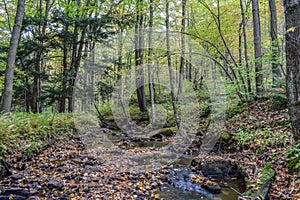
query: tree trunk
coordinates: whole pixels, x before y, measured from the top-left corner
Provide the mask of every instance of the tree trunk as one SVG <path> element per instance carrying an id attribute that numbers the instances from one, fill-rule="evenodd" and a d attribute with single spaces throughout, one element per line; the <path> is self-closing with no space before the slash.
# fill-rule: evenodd
<path id="1" fill-rule="evenodd" d="M 259 94 L 261 94 L 263 90 L 263 83 L 262 66 L 262 62 L 261 43 L 261 33 L 260 24 L 259 9 L 259 5 L 258 0 L 252 0 L 252 6 L 253 22 L 253 26 L 254 44 L 255 64 L 255 70 L 256 76 L 255 74 L 256 86 L 256 92 Z"/>
<path id="2" fill-rule="evenodd" d="M 271 59 L 273 78 L 273 87 L 277 88 L 280 87 L 280 80 L 281 76 L 280 69 L 280 63 L 279 59 L 280 55 L 280 49 L 279 47 L 277 35 L 278 35 L 277 30 L 277 16 L 276 5 L 275 0 L 268 0 L 269 4 L 270 12 L 270 29 L 271 43 L 272 59 Z"/>
<path id="3" fill-rule="evenodd" d="M 152 119 L 151 123 L 154 124 L 155 124 L 156 120 L 155 112 L 154 99 L 154 88 L 152 68 L 152 63 L 153 65 L 152 59 L 153 53 L 152 44 L 153 18 L 154 10 L 153 8 L 154 4 L 154 0 L 150 0 L 150 9 L 149 28 L 149 41 L 148 46 L 148 70 L 149 88 L 150 95 L 151 109 L 151 116 L 150 118 Z"/>
<path id="4" fill-rule="evenodd" d="M 59 107 L 59 111 L 60 113 L 65 112 L 66 108 L 67 89 L 67 83 L 68 77 L 67 73 L 68 69 L 68 64 L 67 60 L 68 54 L 68 41 L 66 40 L 64 40 L 63 45 L 63 65 L 62 82 L 62 86 L 60 102 Z M 68 25 L 66 25 L 65 30 L 67 33 L 68 29 Z"/>
<path id="5" fill-rule="evenodd" d="M 141 12 L 141 10 L 142 0 L 137 0 L 137 10 L 136 17 L 135 36 L 135 63 L 136 67 L 135 71 L 136 81 L 137 92 L 137 96 L 140 112 L 147 112 L 146 102 L 144 86 L 144 71 L 142 66 L 143 60 L 142 62 L 143 57 L 142 53 L 143 35 L 142 33 L 143 19 Z"/>
<path id="6" fill-rule="evenodd" d="M 68 112 L 73 112 L 74 110 L 74 101 L 75 103 L 74 94 L 74 90 L 76 79 L 80 65 L 81 62 L 83 49 L 85 37 L 85 32 L 84 30 L 81 32 L 81 36 L 79 42 L 76 43 L 78 43 L 76 46 L 76 51 L 74 61 L 72 57 L 73 62 L 70 64 L 72 65 L 71 67 L 73 71 L 69 83 L 69 93 Z M 78 44 L 78 49 L 77 47 Z"/>
<path id="7" fill-rule="evenodd" d="M 242 28 L 243 32 L 244 48 L 244 56 L 246 69 L 246 73 L 247 91 L 250 96 L 251 93 L 251 83 L 250 72 L 248 54 L 247 39 L 246 26 L 246 22 L 244 9 L 243 5 L 242 0 L 240 0 L 241 13 L 242 17 Z"/>
<path id="8" fill-rule="evenodd" d="M 184 76 L 185 58 L 185 36 L 184 31 L 185 33 L 186 15 L 186 0 L 182 0 L 182 8 L 181 31 L 181 55 L 180 60 L 179 77 L 178 93 L 177 98 L 178 102 L 180 102 L 182 97 L 183 80 Z"/>
<path id="9" fill-rule="evenodd" d="M 117 76 L 117 80 L 120 80 L 121 76 L 121 74 L 123 63 L 123 57 L 122 59 L 123 51 L 123 34 L 124 32 L 123 27 L 120 27 L 120 36 L 119 36 L 120 38 L 118 40 L 118 65 Z"/>
<path id="10" fill-rule="evenodd" d="M 40 16 L 39 16 L 41 19 L 44 18 L 44 23 L 42 24 L 42 28 L 39 24 L 38 31 L 39 35 L 41 39 L 38 41 L 39 47 L 36 53 L 35 64 L 34 78 L 33 89 L 32 111 L 35 113 L 38 112 L 40 112 L 40 105 L 39 101 L 40 91 L 40 73 L 43 60 L 42 58 L 44 45 L 44 40 L 47 24 L 49 9 L 50 0 L 46 0 L 45 10 L 45 14 L 46 15 L 42 16 L 43 4 L 42 6 L 43 1 L 41 0 L 40 0 L 39 7 L 40 12 Z"/>
<path id="11" fill-rule="evenodd" d="M 13 30 L 11 37 L 7 63 L 6 68 L 5 74 L 4 89 L 1 102 L 1 106 L 0 110 L 5 113 L 10 113 L 12 101 L 13 84 L 14 68 L 17 50 L 18 45 L 20 36 L 22 22 L 24 14 L 25 6 L 25 0 L 18 0 L 18 4 L 16 14 Z"/>
<path id="12" fill-rule="evenodd" d="M 287 86 L 287 95 L 289 104 L 290 118 L 295 141 L 300 141 L 300 122 L 299 124 L 300 118 L 300 24 L 299 26 L 300 18 L 300 0 L 285 0 L 284 3 L 285 8 L 286 28 L 286 56 L 287 74 L 286 78 Z"/>
<path id="13" fill-rule="evenodd" d="M 169 0 L 166 0 L 166 37 L 167 56 L 167 60 L 169 72 L 170 83 L 171 93 L 172 103 L 174 115 L 175 122 L 179 130 L 180 130 L 180 125 L 179 118 L 176 106 L 176 101 L 174 91 L 174 78 L 172 66 L 171 57 L 170 46 L 169 21 Z"/>

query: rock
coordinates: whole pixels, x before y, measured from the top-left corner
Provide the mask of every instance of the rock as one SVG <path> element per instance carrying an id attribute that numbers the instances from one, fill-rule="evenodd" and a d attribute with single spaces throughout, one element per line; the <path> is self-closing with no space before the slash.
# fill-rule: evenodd
<path id="1" fill-rule="evenodd" d="M 205 183 L 202 187 L 208 191 L 214 194 L 218 194 L 221 193 L 221 188 L 217 183 L 211 182 L 213 183 Z"/>
<path id="2" fill-rule="evenodd" d="M 231 162 L 230 160 L 220 159 L 218 160 L 209 160 L 202 162 L 197 161 L 199 160 L 193 160 L 191 164 L 191 168 L 196 171 L 199 172 L 201 172 L 204 176 L 213 177 L 219 177 L 230 176 L 239 177 L 243 174 L 242 173 L 239 169 L 236 163 Z"/>
<path id="3" fill-rule="evenodd" d="M 160 141 L 164 139 L 162 138 L 165 138 L 172 137 L 176 135 L 176 131 L 175 131 L 171 129 L 166 129 L 162 130 L 155 134 L 150 137 L 151 142 L 152 141 L 156 140 Z"/>
<path id="4" fill-rule="evenodd" d="M 8 176 L 12 174 L 10 169 L 10 165 L 2 158 L 0 156 L 0 178 L 2 178 Z"/>
<path id="5" fill-rule="evenodd" d="M 154 182 L 151 183 L 151 188 L 154 189 L 158 187 L 158 183 Z"/>
<path id="6" fill-rule="evenodd" d="M 7 195 L 18 195 L 25 196 L 25 197 L 30 195 L 31 193 L 27 190 L 23 188 L 4 188 L 3 190 L 5 191 L 0 194 Z"/>
<path id="7" fill-rule="evenodd" d="M 22 178 L 23 178 L 23 174 L 15 174 L 11 175 L 11 178 L 14 180 L 18 180 Z"/>
<path id="8" fill-rule="evenodd" d="M 259 179 L 260 184 L 257 184 L 256 182 L 256 187 L 260 188 L 256 191 L 252 191 L 254 190 L 250 189 L 244 193 L 238 198 L 240 199 L 244 199 L 250 197 L 248 198 L 255 199 L 261 199 L 261 197 L 266 198 L 269 190 L 270 184 L 271 179 L 275 176 L 275 172 L 270 166 L 266 165 L 262 170 L 261 174 L 262 174 L 260 178 Z"/>
<path id="9" fill-rule="evenodd" d="M 26 199 L 28 198 L 23 196 L 17 195 L 16 195 L 12 197 L 9 195 L 0 195 L 0 200 L 8 200 L 12 199 L 13 200 L 21 200 Z"/>
<path id="10" fill-rule="evenodd" d="M 50 189 L 54 188 L 58 188 L 58 189 L 62 188 L 62 184 L 61 183 L 57 181 L 52 180 L 48 182 L 48 186 Z"/>

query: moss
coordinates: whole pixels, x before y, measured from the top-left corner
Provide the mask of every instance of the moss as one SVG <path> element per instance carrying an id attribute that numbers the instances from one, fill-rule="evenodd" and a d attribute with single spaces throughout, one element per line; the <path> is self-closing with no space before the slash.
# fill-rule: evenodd
<path id="1" fill-rule="evenodd" d="M 153 139 L 157 139 L 162 140 L 160 139 L 171 137 L 176 135 L 176 131 L 172 129 L 165 129 L 152 136 L 150 137 Z"/>
<path id="2" fill-rule="evenodd" d="M 275 172 L 271 167 L 269 163 L 268 163 L 266 164 L 265 164 L 261 172 L 261 176 L 260 176 L 259 180 L 254 183 L 256 190 L 251 189 L 248 190 L 241 196 L 250 197 L 254 199 L 262 197 L 261 196 L 265 197 L 267 194 L 269 188 L 270 180 L 275 176 Z"/>

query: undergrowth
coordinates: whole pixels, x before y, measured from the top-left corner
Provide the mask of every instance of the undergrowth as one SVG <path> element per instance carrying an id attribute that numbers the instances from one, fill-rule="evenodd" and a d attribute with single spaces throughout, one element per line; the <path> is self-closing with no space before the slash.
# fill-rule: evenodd
<path id="1" fill-rule="evenodd" d="M 36 114 L 21 112 L 16 112 L 9 115 L 5 115 L 0 117 L 0 153 L 2 154 L 12 152 L 21 152 L 27 154 L 36 153 L 40 150 L 42 146 L 46 144 L 48 140 L 52 139 L 61 134 L 68 132 L 72 129 L 73 123 L 71 114 L 61 114 L 45 112 L 46 113 L 36 113 Z"/>

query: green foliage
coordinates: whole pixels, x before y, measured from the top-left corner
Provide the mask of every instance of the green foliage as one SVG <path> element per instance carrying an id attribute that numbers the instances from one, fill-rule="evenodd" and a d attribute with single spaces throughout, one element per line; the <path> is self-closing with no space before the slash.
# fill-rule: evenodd
<path id="1" fill-rule="evenodd" d="M 209 105 L 205 105 L 207 106 L 203 106 L 205 107 L 201 109 L 200 117 L 207 117 L 211 112 L 211 107 Z"/>
<path id="2" fill-rule="evenodd" d="M 245 105 L 241 103 L 236 104 L 230 105 L 226 111 L 226 117 L 229 119 L 236 115 L 237 115 L 237 114 L 242 112 L 244 107 L 245 107 Z"/>
<path id="3" fill-rule="evenodd" d="M 99 110 L 101 114 L 107 122 L 108 121 L 114 121 L 114 119 L 111 108 L 111 103 L 109 102 L 103 102 L 105 103 L 101 103 L 99 106 Z"/>
<path id="4" fill-rule="evenodd" d="M 158 134 L 162 135 L 166 137 L 170 137 L 175 135 L 176 134 L 176 130 L 170 129 L 166 129 L 164 130 L 159 132 Z"/>
<path id="5" fill-rule="evenodd" d="M 287 143 L 286 136 L 280 132 L 275 131 L 275 132 L 267 128 L 268 129 L 263 129 L 257 130 L 247 129 L 245 130 L 241 128 L 240 127 L 234 135 L 233 134 L 233 139 L 237 141 L 238 147 L 243 149 L 254 148 L 256 149 L 256 153 L 260 154 L 264 152 L 263 149 L 266 147 L 271 147 L 272 145 L 281 146 L 286 146 Z"/>
<path id="6" fill-rule="evenodd" d="M 20 113 L 12 113 L 8 116 L 0 116 L 0 153 L 9 152 L 13 150 L 19 150 L 23 152 L 28 153 L 33 151 L 37 151 L 46 141 L 55 137 L 62 133 L 65 133 L 71 130 L 73 122 L 71 115 L 67 114 L 55 114 L 46 112 L 41 114 L 39 113 L 35 114 L 19 112 Z"/>
<path id="7" fill-rule="evenodd" d="M 275 93 L 277 92 L 273 93 L 273 106 L 274 108 L 278 108 L 287 107 L 287 98 L 285 94 L 283 93 Z"/>
<path id="8" fill-rule="evenodd" d="M 244 146 L 247 144 L 248 144 L 249 140 L 251 139 L 253 134 L 250 132 L 240 129 L 238 129 L 238 130 L 235 134 L 233 138 L 236 140 L 238 145 L 243 147 Z"/>
<path id="9" fill-rule="evenodd" d="M 27 155 L 27 156 L 32 154 L 36 154 L 40 152 L 41 148 L 41 144 L 31 144 L 27 146 L 26 146 L 24 150 L 25 155 Z"/>
<path id="10" fill-rule="evenodd" d="M 286 152 L 286 156 L 288 159 L 287 167 L 292 170 L 299 170 L 300 168 L 300 143 L 298 143 L 298 144 L 292 147 Z"/>

